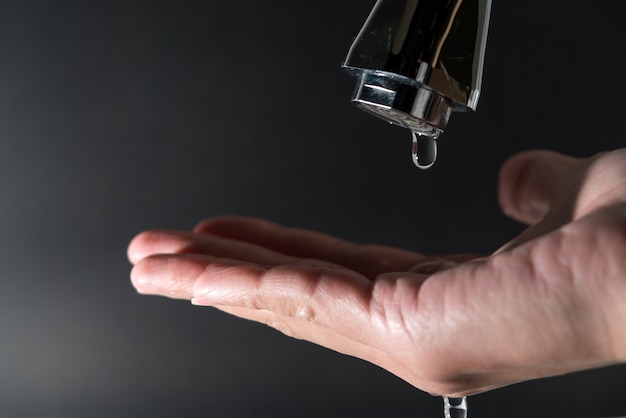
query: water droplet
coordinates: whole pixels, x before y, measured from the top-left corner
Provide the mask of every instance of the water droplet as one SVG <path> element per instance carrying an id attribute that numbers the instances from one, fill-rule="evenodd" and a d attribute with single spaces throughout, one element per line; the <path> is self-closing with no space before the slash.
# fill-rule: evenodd
<path id="1" fill-rule="evenodd" d="M 467 418 L 467 406 L 466 397 L 456 398 L 452 398 L 444 397 L 444 414 L 445 418 Z"/>
<path id="2" fill-rule="evenodd" d="M 430 136 L 421 134 L 417 132 L 412 132 L 413 139 L 412 154 L 413 161 L 416 166 L 421 169 L 427 169 L 433 166 L 437 157 L 437 144 L 436 142 L 437 136 Z"/>

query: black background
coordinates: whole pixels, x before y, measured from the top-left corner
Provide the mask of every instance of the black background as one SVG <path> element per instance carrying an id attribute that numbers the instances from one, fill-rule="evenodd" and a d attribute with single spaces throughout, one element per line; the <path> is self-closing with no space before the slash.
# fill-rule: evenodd
<path id="1" fill-rule="evenodd" d="M 358 111 L 349 102 L 354 82 L 339 66 L 374 2 L 355 0 L 178 1 L 112 0 L 108 2 L 4 0 L 0 8 L 0 417 L 439 417 L 441 402 L 370 364 L 283 336 L 274 330 L 179 301 L 136 295 L 130 283 L 125 247 L 136 232 L 155 227 L 188 229 L 203 218 L 226 213 L 259 216 L 292 226 L 316 229 L 356 241 L 393 245 L 427 253 L 491 252 L 523 229 L 499 213 L 495 194 L 498 168 L 508 155 L 528 148 L 547 148 L 582 157 L 624 145 L 626 2 L 617 0 L 589 1 L 496 1 L 493 7 L 482 99 L 477 114 L 455 115 L 440 142 L 440 161 L 429 171 L 418 171 L 410 161 L 410 134 Z M 626 368 L 614 368 L 519 384 L 469 399 L 473 417 L 595 417 L 625 414 Z"/>

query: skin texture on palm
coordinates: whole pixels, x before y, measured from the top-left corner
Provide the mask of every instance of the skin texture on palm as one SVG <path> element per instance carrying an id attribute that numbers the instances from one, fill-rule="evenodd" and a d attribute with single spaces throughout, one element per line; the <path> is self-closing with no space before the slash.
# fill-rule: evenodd
<path id="1" fill-rule="evenodd" d="M 190 300 L 197 305 L 213 306 L 231 314 L 267 324 L 295 338 L 303 339 L 377 364 L 429 393 L 459 396 L 484 391 L 516 382 L 626 361 L 626 336 L 622 324 L 626 316 L 626 309 L 621 302 L 626 295 L 626 151 L 617 151 L 587 159 L 576 159 L 545 151 L 526 152 L 513 157 L 502 167 L 499 190 L 499 203 L 506 214 L 531 226 L 526 231 L 489 257 L 467 254 L 433 257 L 388 247 L 354 244 L 315 232 L 283 227 L 260 219 L 224 217 L 203 221 L 192 231 L 152 230 L 140 234 L 130 243 L 128 254 L 133 265 L 132 280 L 138 292 Z"/>

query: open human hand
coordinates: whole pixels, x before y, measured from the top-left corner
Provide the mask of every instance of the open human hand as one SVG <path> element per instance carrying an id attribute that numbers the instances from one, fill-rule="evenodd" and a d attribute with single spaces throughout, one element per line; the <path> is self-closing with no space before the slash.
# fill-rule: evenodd
<path id="1" fill-rule="evenodd" d="M 272 326 L 290 336 L 306 340 L 372 362 L 425 391 L 435 394 L 459 396 L 477 393 L 516 382 L 626 361 L 626 197 L 626 150 L 618 150 L 588 159 L 577 159 L 546 151 L 533 151 L 515 155 L 502 167 L 498 198 L 504 213 L 531 226 L 523 233 L 487 258 L 469 254 L 433 257 L 388 247 L 354 244 L 311 231 L 287 228 L 255 218 L 221 217 L 202 222 L 192 231 L 153 230 L 140 233 L 131 243 L 127 252 L 133 265 L 132 282 L 139 292 L 189 300 L 196 305 L 214 306 L 226 312 Z"/>

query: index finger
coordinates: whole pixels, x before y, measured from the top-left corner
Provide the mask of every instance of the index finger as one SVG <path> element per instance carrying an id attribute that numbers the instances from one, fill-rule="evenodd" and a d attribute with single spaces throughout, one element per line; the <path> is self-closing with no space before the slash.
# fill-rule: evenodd
<path id="1" fill-rule="evenodd" d="M 360 272 L 369 277 L 374 277 L 378 274 L 395 271 L 406 271 L 429 258 L 418 253 L 391 247 L 376 245 L 365 245 L 353 243 L 318 232 L 295 228 L 289 228 L 264 220 L 253 218 L 229 216 L 225 216 L 202 221 L 194 230 L 195 232 L 214 235 L 250 243 L 290 256 L 304 258 L 310 258 L 328 261 Z"/>

